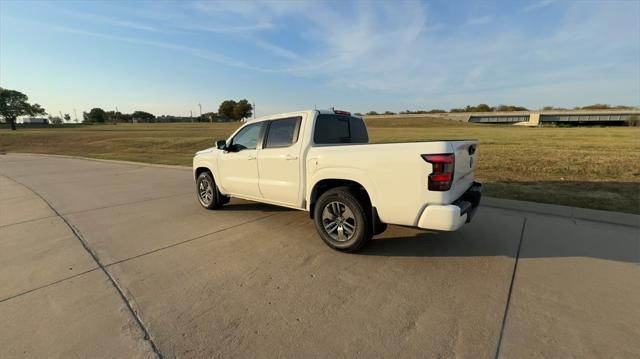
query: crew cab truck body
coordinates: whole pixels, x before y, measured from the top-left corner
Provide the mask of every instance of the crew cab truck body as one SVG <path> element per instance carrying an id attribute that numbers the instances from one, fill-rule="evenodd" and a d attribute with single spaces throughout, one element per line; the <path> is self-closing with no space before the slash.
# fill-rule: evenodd
<path id="1" fill-rule="evenodd" d="M 233 197 L 309 211 L 321 238 L 332 248 L 348 251 L 360 249 L 374 234 L 383 233 L 387 223 L 443 231 L 455 231 L 470 220 L 480 201 L 481 185 L 474 181 L 478 143 L 474 140 L 463 140 L 376 144 L 369 144 L 367 131 L 363 120 L 344 111 L 324 110 L 308 110 L 264 117 L 245 123 L 225 141 L 218 141 L 215 147 L 198 152 L 194 158 L 193 167 L 198 199 L 204 208 L 217 209 Z"/>

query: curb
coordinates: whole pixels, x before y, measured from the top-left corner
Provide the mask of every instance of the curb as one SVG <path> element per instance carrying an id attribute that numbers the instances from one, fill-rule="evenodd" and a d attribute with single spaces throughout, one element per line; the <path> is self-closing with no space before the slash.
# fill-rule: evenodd
<path id="1" fill-rule="evenodd" d="M 183 170 L 187 169 L 191 170 L 191 166 L 178 165 L 158 164 L 151 163 L 130 161 L 120 160 L 115 160 L 95 158 L 86 157 L 70 155 L 43 154 L 33 153 L 10 152 L 0 153 L 1 154 L 11 154 L 29 156 L 42 156 L 73 159 L 101 162 L 119 164 L 123 164 L 143 166 L 150 167 L 162 168 L 175 169 L 181 169 Z"/>
<path id="2" fill-rule="evenodd" d="M 481 206 L 491 207 L 511 210 L 563 217 L 598 222 L 615 224 L 636 227 L 640 227 L 640 215 L 609 211 L 598 210 L 550 204 L 513 200 L 483 196 Z"/>

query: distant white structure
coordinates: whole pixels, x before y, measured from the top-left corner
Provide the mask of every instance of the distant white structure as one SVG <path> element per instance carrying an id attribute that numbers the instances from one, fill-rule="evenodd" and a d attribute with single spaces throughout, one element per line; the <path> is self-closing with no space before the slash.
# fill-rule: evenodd
<path id="1" fill-rule="evenodd" d="M 525 126 L 538 126 L 544 124 L 550 124 L 567 123 L 577 125 L 595 124 L 608 125 L 619 125 L 629 120 L 634 116 L 640 116 L 640 108 L 634 108 L 632 109 L 607 109 L 585 110 L 545 110 L 501 112 L 469 112 L 447 113 L 407 114 L 381 115 L 367 115 L 366 118 L 390 119 L 399 117 L 422 118 L 431 118 L 435 117 L 445 119 L 463 122 L 494 124 L 511 124 Z"/>
<path id="2" fill-rule="evenodd" d="M 28 118 L 23 118 L 22 121 L 23 124 L 49 124 L 49 120 L 46 118 L 26 117 Z"/>

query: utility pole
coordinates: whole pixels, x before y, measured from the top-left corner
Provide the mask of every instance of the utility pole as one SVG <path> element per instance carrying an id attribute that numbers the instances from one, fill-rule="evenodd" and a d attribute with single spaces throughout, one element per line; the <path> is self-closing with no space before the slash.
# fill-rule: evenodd
<path id="1" fill-rule="evenodd" d="M 115 122 L 117 122 L 118 114 L 119 111 L 116 105 L 115 108 L 116 109 L 114 114 L 114 118 Z"/>
<path id="2" fill-rule="evenodd" d="M 193 114 L 191 109 L 190 112 L 190 121 L 193 122 Z"/>
<path id="3" fill-rule="evenodd" d="M 78 123 L 77 112 L 75 108 L 74 107 L 74 112 L 75 122 Z"/>
<path id="4" fill-rule="evenodd" d="M 202 117 L 202 106 L 199 102 L 198 104 L 199 108 L 200 117 Z"/>

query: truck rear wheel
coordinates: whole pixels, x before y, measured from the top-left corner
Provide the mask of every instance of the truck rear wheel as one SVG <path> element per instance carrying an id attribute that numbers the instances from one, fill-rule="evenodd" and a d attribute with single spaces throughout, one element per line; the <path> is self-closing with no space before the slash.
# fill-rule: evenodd
<path id="1" fill-rule="evenodd" d="M 320 236 L 326 244 L 335 249 L 350 252 L 358 250 L 371 239 L 372 235 L 369 213 L 355 194 L 351 191 L 349 187 L 339 187 L 329 190 L 321 195 L 316 204 L 314 210 L 314 221 L 316 229 Z"/>
<path id="2" fill-rule="evenodd" d="M 221 208 L 224 202 L 224 196 L 220 194 L 214 180 L 212 175 L 208 172 L 202 172 L 198 177 L 196 181 L 196 193 L 199 201 L 202 206 L 208 209 L 217 209 Z"/>

